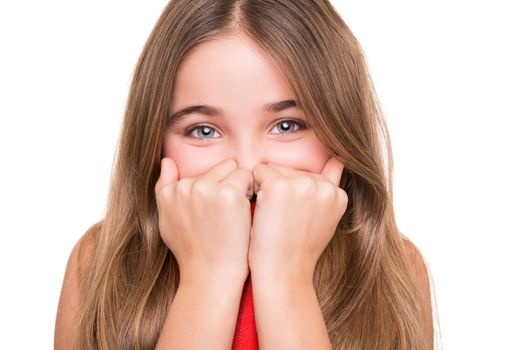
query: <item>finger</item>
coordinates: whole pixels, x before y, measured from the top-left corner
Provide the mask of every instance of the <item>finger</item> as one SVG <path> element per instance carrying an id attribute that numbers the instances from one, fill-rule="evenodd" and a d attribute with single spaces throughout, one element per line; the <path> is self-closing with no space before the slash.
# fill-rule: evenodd
<path id="1" fill-rule="evenodd" d="M 242 193 L 249 199 L 253 196 L 253 176 L 251 171 L 247 168 L 243 167 L 236 170 L 229 174 L 221 183 L 223 185 L 229 185 L 234 187 L 238 189 L 240 193 Z"/>
<path id="2" fill-rule="evenodd" d="M 315 178 L 316 179 L 321 180 L 325 180 L 325 178 L 319 174 L 308 171 L 300 170 L 295 169 L 280 165 L 273 163 L 269 163 L 267 164 L 273 167 L 283 174 L 284 176 L 293 177 L 302 175 L 303 176 L 310 176 Z"/>
<path id="3" fill-rule="evenodd" d="M 283 176 L 282 173 L 275 168 L 269 165 L 260 163 L 255 166 L 252 170 L 255 187 L 255 192 L 258 192 L 262 185 L 263 181 L 270 181 L 273 179 Z"/>
<path id="4" fill-rule="evenodd" d="M 335 185 L 339 187 L 340 182 L 342 175 L 342 173 L 344 168 L 344 164 L 340 162 L 340 161 L 333 157 L 330 157 L 329 159 L 324 166 L 321 175 L 323 175 Z"/>
<path id="5" fill-rule="evenodd" d="M 237 162 L 234 158 L 229 158 L 221 161 L 216 164 L 199 178 L 207 182 L 218 183 L 228 176 L 231 172 L 237 169 Z"/>
<path id="6" fill-rule="evenodd" d="M 266 164 L 272 167 L 279 172 L 284 176 L 292 176 L 296 175 L 296 170 L 285 166 L 270 162 L 269 162 Z"/>
<path id="7" fill-rule="evenodd" d="M 176 163 L 172 159 L 168 157 L 161 158 L 161 169 L 159 178 L 155 186 L 155 191 L 157 195 L 163 186 L 176 183 L 179 179 L 179 174 L 178 169 Z"/>

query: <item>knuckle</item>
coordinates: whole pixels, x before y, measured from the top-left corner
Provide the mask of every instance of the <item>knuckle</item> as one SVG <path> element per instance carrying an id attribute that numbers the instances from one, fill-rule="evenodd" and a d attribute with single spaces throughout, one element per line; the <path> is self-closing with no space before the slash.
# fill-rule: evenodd
<path id="1" fill-rule="evenodd" d="M 316 188 L 316 184 L 314 180 L 308 177 L 302 177 L 297 179 L 296 178 L 294 187 L 299 191 L 304 194 L 309 195 L 313 194 Z"/>
<path id="2" fill-rule="evenodd" d="M 176 188 L 179 189 L 186 189 L 191 188 L 192 183 L 190 178 L 181 178 L 176 184 Z"/>
<path id="3" fill-rule="evenodd" d="M 348 202 L 349 200 L 347 192 L 341 188 L 338 187 L 336 192 L 338 197 L 341 202 L 341 203 L 345 208 L 348 204 Z"/>
<path id="4" fill-rule="evenodd" d="M 171 196 L 171 195 L 172 186 L 168 184 L 167 185 L 161 186 L 159 186 L 157 191 L 156 192 L 156 196 L 157 202 L 162 203 L 168 202 Z"/>
<path id="5" fill-rule="evenodd" d="M 320 182 L 319 185 L 319 194 L 320 198 L 324 201 L 332 201 L 337 197 L 337 193 L 335 188 L 331 183 L 327 182 Z"/>
<path id="6" fill-rule="evenodd" d="M 218 197 L 219 197 L 221 201 L 226 201 L 231 202 L 235 201 L 238 196 L 237 190 L 235 186 L 228 184 L 226 184 L 218 189 Z"/>
<path id="7" fill-rule="evenodd" d="M 343 189 L 339 187 L 337 187 L 336 190 L 337 195 L 341 196 L 342 197 L 346 200 L 348 199 L 348 195 L 346 191 Z"/>
<path id="8" fill-rule="evenodd" d="M 181 195 L 185 198 L 187 198 L 191 195 L 192 182 L 191 180 L 187 178 L 183 178 L 178 182 L 176 186 L 176 190 L 177 194 Z"/>
<path id="9" fill-rule="evenodd" d="M 199 196 L 200 196 L 204 197 L 209 195 L 210 191 L 210 185 L 206 182 L 204 180 L 198 179 L 193 182 L 192 188 L 192 192 Z"/>
<path id="10" fill-rule="evenodd" d="M 282 178 L 278 178 L 280 179 L 275 179 L 272 183 L 270 187 L 273 190 L 277 193 L 279 193 L 284 192 L 289 190 L 289 186 L 290 186 L 289 182 Z"/>

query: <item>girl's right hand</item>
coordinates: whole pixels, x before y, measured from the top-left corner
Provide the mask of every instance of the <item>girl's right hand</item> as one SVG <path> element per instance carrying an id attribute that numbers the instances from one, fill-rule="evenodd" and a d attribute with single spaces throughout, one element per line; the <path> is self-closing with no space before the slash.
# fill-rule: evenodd
<path id="1" fill-rule="evenodd" d="M 250 198 L 253 192 L 253 174 L 248 168 L 238 168 L 237 163 L 234 159 L 226 159 L 216 164 L 207 172 L 197 177 L 179 179 L 178 168 L 172 159 L 166 157 L 161 160 L 161 173 L 155 186 L 156 200 L 159 216 L 159 226 L 161 238 L 175 256 L 180 269 L 181 283 L 205 283 L 210 278 L 239 278 L 243 282 L 249 271 L 247 260 L 251 225 L 251 217 Z"/>

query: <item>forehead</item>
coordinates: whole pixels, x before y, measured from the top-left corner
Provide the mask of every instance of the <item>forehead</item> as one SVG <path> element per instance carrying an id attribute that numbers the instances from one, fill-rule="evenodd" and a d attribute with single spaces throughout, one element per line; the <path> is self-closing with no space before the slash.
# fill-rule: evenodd
<path id="1" fill-rule="evenodd" d="M 233 36 L 217 39 L 203 43 L 194 48 L 184 59 L 178 69 L 176 76 L 174 96 L 171 108 L 173 111 L 191 104 L 209 104 L 221 106 L 232 106 L 239 105 L 240 101 L 246 106 L 250 105 L 259 107 L 266 102 L 293 99 L 294 95 L 289 85 L 272 60 L 270 56 L 245 35 L 239 34 Z"/>

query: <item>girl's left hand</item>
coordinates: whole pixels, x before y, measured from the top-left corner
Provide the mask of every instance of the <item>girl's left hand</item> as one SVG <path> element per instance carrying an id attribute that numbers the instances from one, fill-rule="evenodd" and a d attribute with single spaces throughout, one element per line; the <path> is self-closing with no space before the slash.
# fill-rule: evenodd
<path id="1" fill-rule="evenodd" d="M 252 224 L 248 260 L 252 275 L 262 275 L 281 282 L 312 283 L 315 266 L 321 254 L 330 241 L 342 216 L 346 210 L 348 201 L 347 193 L 339 185 L 344 165 L 333 157 L 328 160 L 320 174 L 297 170 L 270 163 L 256 165 L 253 170 L 255 187 L 259 189 Z"/>

